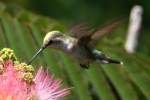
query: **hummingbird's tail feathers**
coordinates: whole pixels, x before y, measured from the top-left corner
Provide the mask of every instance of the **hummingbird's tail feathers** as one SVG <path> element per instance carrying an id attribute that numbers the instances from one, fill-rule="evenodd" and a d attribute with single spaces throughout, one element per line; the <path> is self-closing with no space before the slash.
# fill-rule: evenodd
<path id="1" fill-rule="evenodd" d="M 116 60 L 111 58 L 100 51 L 99 51 L 95 49 L 96 50 L 92 50 L 94 51 L 92 52 L 97 62 L 103 64 L 119 64 L 123 65 L 123 62 L 121 61 Z"/>
<path id="2" fill-rule="evenodd" d="M 115 60 L 110 58 L 106 58 L 100 61 L 102 62 L 100 63 L 105 64 L 121 64 L 122 66 L 123 62 L 121 61 Z"/>

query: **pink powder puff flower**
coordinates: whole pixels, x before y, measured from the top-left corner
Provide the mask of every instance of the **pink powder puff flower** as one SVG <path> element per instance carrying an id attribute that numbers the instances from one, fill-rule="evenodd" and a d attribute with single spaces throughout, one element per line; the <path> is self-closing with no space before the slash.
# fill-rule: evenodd
<path id="1" fill-rule="evenodd" d="M 54 81 L 53 76 L 49 75 L 48 72 L 49 71 L 44 71 L 41 67 L 38 71 L 34 80 L 35 84 L 34 88 L 32 90 L 36 98 L 39 98 L 36 100 L 61 100 L 64 96 L 68 95 L 69 91 L 69 88 L 60 89 L 61 85 L 61 80 L 55 80 Z"/>
<path id="2" fill-rule="evenodd" d="M 26 98 L 31 94 L 27 93 L 27 91 L 28 85 L 18 77 L 17 76 L 16 70 L 14 70 L 13 66 L 13 62 L 11 61 L 6 61 L 3 66 L 5 67 L 4 73 L 0 75 L 0 100 L 26 100 Z"/>
<path id="3" fill-rule="evenodd" d="M 68 95 L 70 89 L 68 88 L 61 88 L 61 80 L 57 79 L 54 79 L 54 77 L 48 73 L 48 70 L 46 71 L 42 69 L 42 67 L 38 70 L 34 78 L 34 68 L 30 65 L 25 64 L 27 63 L 20 63 L 16 58 L 12 51 L 12 50 L 6 48 L 2 51 L 1 49 L 0 54 L 0 100 L 62 100 L 64 96 Z M 10 55 L 11 53 L 11 57 Z"/>

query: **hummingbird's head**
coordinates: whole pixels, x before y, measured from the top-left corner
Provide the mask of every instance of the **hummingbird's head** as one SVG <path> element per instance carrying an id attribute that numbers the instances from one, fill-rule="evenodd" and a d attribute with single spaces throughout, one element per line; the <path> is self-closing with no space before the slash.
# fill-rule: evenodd
<path id="1" fill-rule="evenodd" d="M 50 31 L 52 32 L 48 32 L 44 38 L 43 43 L 43 47 L 46 48 L 48 46 L 54 45 L 59 42 L 61 41 L 61 37 L 63 36 L 62 32 L 58 31 Z"/>
<path id="2" fill-rule="evenodd" d="M 50 46 L 55 46 L 59 44 L 61 44 L 59 43 L 63 40 L 62 39 L 63 34 L 59 31 L 50 31 L 52 32 L 48 32 L 44 38 L 42 46 L 31 59 L 28 63 L 29 64 L 31 64 L 34 59 L 47 47 Z"/>

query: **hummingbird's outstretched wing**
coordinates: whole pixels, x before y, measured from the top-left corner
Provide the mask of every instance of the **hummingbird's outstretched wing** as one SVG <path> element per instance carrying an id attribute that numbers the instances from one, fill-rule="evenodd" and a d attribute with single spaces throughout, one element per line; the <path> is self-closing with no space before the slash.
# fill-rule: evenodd
<path id="1" fill-rule="evenodd" d="M 124 17 L 120 17 L 110 22 L 105 24 L 105 25 L 98 28 L 96 30 L 92 35 L 91 33 L 91 39 L 96 40 L 104 36 L 105 35 L 107 34 L 105 33 L 109 34 L 110 33 L 115 29 L 124 21 Z"/>
<path id="2" fill-rule="evenodd" d="M 72 28 L 70 32 L 72 35 L 74 37 L 78 39 L 81 44 L 81 42 L 87 44 L 88 44 L 92 42 L 94 39 L 94 41 L 99 39 L 103 36 L 111 32 L 120 25 L 120 23 L 125 19 L 121 17 L 122 18 L 118 18 L 114 20 L 109 23 L 108 23 L 102 27 L 98 28 L 95 30 L 91 29 L 86 23 L 82 23 L 77 25 Z"/>
<path id="3" fill-rule="evenodd" d="M 72 27 L 70 31 L 68 32 L 71 33 L 71 36 L 77 38 L 77 39 L 81 39 L 85 37 L 87 37 L 91 34 L 93 30 L 91 30 L 91 29 L 87 23 L 80 23 Z"/>

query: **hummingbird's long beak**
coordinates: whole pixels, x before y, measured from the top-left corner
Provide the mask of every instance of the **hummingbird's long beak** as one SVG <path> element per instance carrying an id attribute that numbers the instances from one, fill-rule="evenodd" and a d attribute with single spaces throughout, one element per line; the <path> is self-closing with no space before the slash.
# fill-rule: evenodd
<path id="1" fill-rule="evenodd" d="M 44 49 L 42 46 L 31 59 L 28 63 L 29 66 L 37 56 L 41 53 L 42 53 L 42 52 Z"/>

